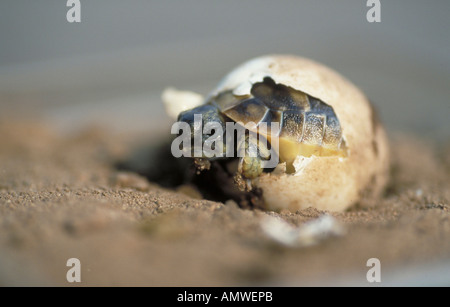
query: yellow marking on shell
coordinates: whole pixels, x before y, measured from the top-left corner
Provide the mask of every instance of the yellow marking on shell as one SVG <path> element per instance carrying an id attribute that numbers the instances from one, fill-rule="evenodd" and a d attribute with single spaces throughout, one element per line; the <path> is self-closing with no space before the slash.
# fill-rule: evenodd
<path id="1" fill-rule="evenodd" d="M 327 144 L 326 146 L 322 145 L 301 143 L 291 138 L 285 137 L 283 138 L 279 138 L 279 147 L 278 152 L 280 163 L 286 162 L 286 172 L 291 173 L 295 172 L 293 165 L 294 160 L 299 156 L 308 157 L 315 156 L 319 156 L 324 157 L 331 156 L 346 157 L 347 153 L 345 147 L 339 148 L 339 144 Z M 271 135 L 267 136 L 269 142 L 271 143 Z"/>

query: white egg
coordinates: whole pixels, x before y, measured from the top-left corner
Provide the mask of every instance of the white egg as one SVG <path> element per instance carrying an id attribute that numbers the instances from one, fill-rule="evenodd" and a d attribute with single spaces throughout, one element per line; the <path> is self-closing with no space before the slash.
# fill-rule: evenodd
<path id="1" fill-rule="evenodd" d="M 292 211 L 312 207 L 324 210 L 341 211 L 356 203 L 363 197 L 378 198 L 381 194 L 388 179 L 389 156 L 387 139 L 383 128 L 378 120 L 374 110 L 366 96 L 353 84 L 335 71 L 323 65 L 308 59 L 290 55 L 270 55 L 253 59 L 239 66 L 230 72 L 209 95 L 206 102 L 225 91 L 230 91 L 236 96 L 250 96 L 253 84 L 261 82 L 268 77 L 275 82 L 318 99 L 332 108 L 339 122 L 346 149 L 346 155 L 303 155 L 300 151 L 292 164 L 295 171 L 286 173 L 286 166 L 270 173 L 263 173 L 252 181 L 252 186 L 262 190 L 262 197 L 267 209 L 277 211 L 285 209 Z"/>

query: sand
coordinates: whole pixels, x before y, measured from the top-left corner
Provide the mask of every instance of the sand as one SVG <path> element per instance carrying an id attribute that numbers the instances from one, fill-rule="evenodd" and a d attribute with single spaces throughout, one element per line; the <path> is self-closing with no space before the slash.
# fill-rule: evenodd
<path id="1" fill-rule="evenodd" d="M 311 208 L 293 213 L 286 212 L 274 213 L 240 208 L 233 202 L 226 203 L 203 199 L 196 189 L 185 185 L 174 189 L 182 180 L 175 164 L 161 165 L 161 160 L 156 158 L 161 144 L 144 136 L 131 137 L 92 127 L 65 136 L 37 120 L 1 120 L 0 125 L 0 285 L 74 285 L 66 281 L 66 260 L 75 257 L 81 261 L 81 285 L 95 286 L 100 285 L 124 286 L 133 285 L 158 286 L 226 286 L 339 284 L 354 279 L 361 285 L 366 285 L 367 259 L 376 257 L 381 261 L 383 277 L 402 268 L 406 270 L 448 261 L 450 254 L 450 145 L 431 143 L 413 136 L 400 135 L 390 132 L 392 161 L 390 183 L 382 200 L 376 202 L 365 198 L 357 205 L 344 213 L 330 213 L 346 230 L 345 235 L 327 238 L 315 245 L 306 247 L 288 247 L 276 243 L 261 231 L 261 221 L 267 215 L 280 217 L 292 225 L 299 226 L 326 213 Z M 153 182 L 141 174 L 149 174 Z M 172 172 L 166 178 L 163 171 Z"/>

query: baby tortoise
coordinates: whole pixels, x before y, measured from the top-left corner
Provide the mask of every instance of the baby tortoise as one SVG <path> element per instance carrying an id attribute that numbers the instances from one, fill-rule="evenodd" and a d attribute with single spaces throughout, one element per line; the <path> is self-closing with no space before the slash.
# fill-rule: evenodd
<path id="1" fill-rule="evenodd" d="M 238 169 L 235 180 L 240 190 L 251 190 L 251 180 L 260 176 L 263 171 L 262 161 L 270 158 L 270 151 L 266 144 L 271 142 L 272 137 L 278 137 L 278 163 L 286 162 L 286 173 L 294 173 L 293 161 L 300 155 L 305 157 L 316 156 L 347 156 L 347 150 L 340 123 L 332 107 L 322 101 L 303 92 L 281 84 L 276 84 L 272 78 L 266 76 L 262 82 L 253 83 L 249 94 L 237 96 L 232 90 L 224 91 L 210 98 L 205 104 L 178 114 L 178 121 L 188 123 L 194 132 L 194 115 L 201 114 L 204 127 L 208 122 L 217 122 L 226 132 L 226 122 L 234 122 L 241 125 L 256 123 L 250 130 L 261 133 L 258 129 L 263 122 L 267 124 L 267 131 L 263 136 L 269 142 L 262 142 L 255 138 L 251 138 L 247 135 L 239 141 L 236 148 L 244 148 L 245 155 L 239 158 Z M 202 169 L 206 168 L 210 158 L 196 158 L 196 165 Z M 271 134 L 270 128 L 272 122 L 279 123 L 280 128 L 277 134 Z M 203 133 L 202 138 L 202 144 L 210 137 L 211 133 Z M 226 151 L 225 137 L 223 137 L 223 150 Z"/>

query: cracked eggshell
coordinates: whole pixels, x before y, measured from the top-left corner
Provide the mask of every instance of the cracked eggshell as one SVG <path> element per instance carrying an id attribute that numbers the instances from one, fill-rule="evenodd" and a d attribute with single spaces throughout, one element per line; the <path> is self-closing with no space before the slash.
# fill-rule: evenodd
<path id="1" fill-rule="evenodd" d="M 309 158 L 298 156 L 294 164 L 296 172 L 291 175 L 281 172 L 265 173 L 251 182 L 254 186 L 262 189 L 264 201 L 269 210 L 279 211 L 285 209 L 293 212 L 309 207 L 314 207 L 321 210 L 340 211 L 344 210 L 364 197 L 376 198 L 381 194 L 388 179 L 388 167 L 389 163 L 388 144 L 384 130 L 380 124 L 369 101 L 356 86 L 333 70 L 314 61 L 296 56 L 272 55 L 255 58 L 241 65 L 228 74 L 209 95 L 213 96 L 225 90 L 232 90 L 237 96 L 249 94 L 253 83 L 262 81 L 265 76 L 271 77 L 274 81 L 304 92 L 325 102 L 333 108 L 340 122 L 348 149 L 348 156 L 344 158 L 335 156 L 327 157 L 313 156 Z"/>
<path id="2" fill-rule="evenodd" d="M 161 98 L 164 104 L 166 112 L 172 119 L 176 120 L 179 114 L 184 111 L 194 108 L 204 103 L 204 98 L 202 95 L 189 91 L 181 91 L 171 87 L 164 89 Z"/>

